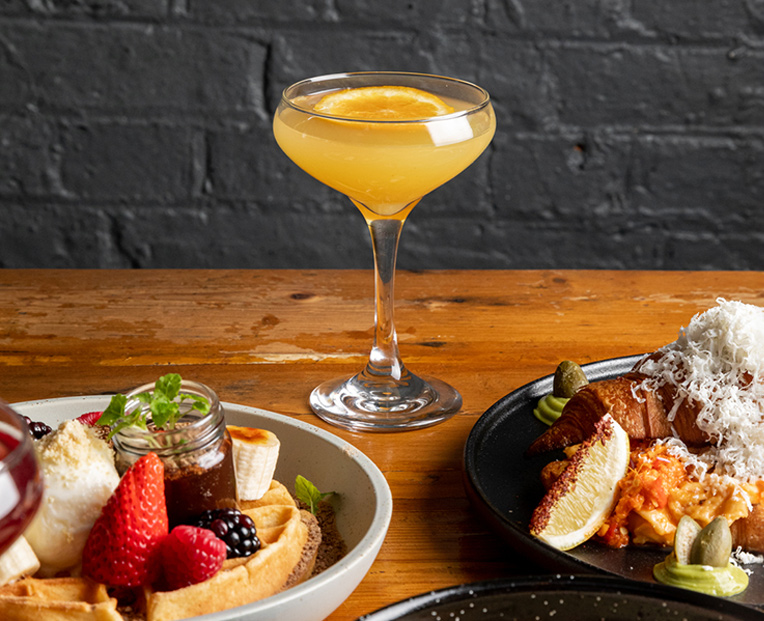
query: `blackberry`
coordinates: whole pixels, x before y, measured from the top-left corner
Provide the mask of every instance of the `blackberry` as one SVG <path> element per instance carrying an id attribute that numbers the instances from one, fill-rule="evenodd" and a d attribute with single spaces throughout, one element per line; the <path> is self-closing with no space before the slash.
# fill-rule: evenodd
<path id="1" fill-rule="evenodd" d="M 226 544 L 227 558 L 249 557 L 260 549 L 261 544 L 256 532 L 256 528 L 252 519 L 238 509 L 229 508 L 225 509 L 216 509 L 204 511 L 192 525 L 210 530 Z"/>
<path id="2" fill-rule="evenodd" d="M 35 439 L 39 439 L 51 432 L 52 428 L 46 424 L 42 422 L 36 421 L 33 422 L 29 417 L 23 415 L 23 417 L 29 428 L 31 434 Z"/>

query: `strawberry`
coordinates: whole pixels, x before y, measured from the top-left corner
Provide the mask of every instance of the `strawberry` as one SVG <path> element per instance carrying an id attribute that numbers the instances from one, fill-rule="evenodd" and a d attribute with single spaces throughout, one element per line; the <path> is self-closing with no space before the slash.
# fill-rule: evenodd
<path id="1" fill-rule="evenodd" d="M 168 533 L 168 521 L 164 491 L 164 465 L 154 453 L 149 453 L 138 460 L 124 475 L 93 526 L 84 547 L 82 561 L 82 574 L 96 581 L 112 586 L 132 587 L 150 584 L 156 578 L 158 546 Z"/>
<path id="2" fill-rule="evenodd" d="M 179 525 L 164 539 L 160 547 L 161 562 L 164 573 L 165 585 L 170 591 L 204 581 L 215 575 L 221 568 L 226 558 L 226 545 L 221 539 L 217 538 L 212 531 L 202 528 L 186 525 Z"/>
<path id="3" fill-rule="evenodd" d="M 77 420 L 84 425 L 91 426 L 95 425 L 98 420 L 101 416 L 103 412 L 98 411 L 96 412 L 91 412 L 80 415 L 76 420 Z"/>

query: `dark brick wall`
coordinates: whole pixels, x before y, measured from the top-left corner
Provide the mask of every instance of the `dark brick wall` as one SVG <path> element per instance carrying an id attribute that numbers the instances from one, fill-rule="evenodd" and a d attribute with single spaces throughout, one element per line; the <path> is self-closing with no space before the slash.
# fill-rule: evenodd
<path id="1" fill-rule="evenodd" d="M 271 134 L 271 117 L 281 89 L 303 77 L 337 71 L 393 68 L 455 75 L 484 85 L 493 95 L 499 126 L 493 144 L 473 167 L 426 199 L 413 212 L 402 235 L 400 268 L 551 268 L 764 269 L 764 0 L 218 0 L 0 0 L 0 267 L 369 267 L 372 255 L 364 222 L 348 201 L 303 174 L 277 148 Z"/>

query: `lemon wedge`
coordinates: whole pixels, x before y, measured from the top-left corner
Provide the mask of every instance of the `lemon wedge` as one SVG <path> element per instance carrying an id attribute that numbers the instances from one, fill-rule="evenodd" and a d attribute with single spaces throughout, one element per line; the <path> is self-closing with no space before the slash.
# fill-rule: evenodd
<path id="1" fill-rule="evenodd" d="M 535 510 L 531 519 L 530 530 L 533 535 L 559 550 L 568 550 L 584 542 L 594 535 L 610 514 L 616 501 L 618 483 L 626 474 L 630 456 L 630 447 L 628 434 L 609 414 L 596 422 L 594 435 L 586 440 L 572 457 L 566 469 L 549 490 Z"/>
<path id="2" fill-rule="evenodd" d="M 425 119 L 451 113 L 455 109 L 434 94 L 415 88 L 399 86 L 374 86 L 345 89 L 326 94 L 314 107 L 315 112 L 351 119 L 389 121 L 401 121 Z"/>

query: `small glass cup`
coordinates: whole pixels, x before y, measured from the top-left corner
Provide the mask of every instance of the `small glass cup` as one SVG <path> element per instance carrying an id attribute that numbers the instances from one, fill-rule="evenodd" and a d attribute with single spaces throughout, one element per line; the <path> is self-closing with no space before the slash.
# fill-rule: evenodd
<path id="1" fill-rule="evenodd" d="M 236 485 L 231 438 L 226 428 L 224 411 L 215 392 L 208 386 L 183 379 L 179 392 L 206 398 L 210 406 L 207 415 L 192 409 L 188 400 L 180 404 L 182 415 L 174 429 L 166 430 L 156 429 L 150 423 L 147 431 L 132 427 L 121 430 L 113 436 L 117 469 L 120 475 L 140 458 L 153 451 L 165 465 L 165 492 L 170 529 L 177 524 L 187 523 L 205 510 L 237 507 Z M 154 390 L 154 384 L 145 384 L 127 394 L 126 414 L 140 407 L 146 409 L 150 406 L 137 400 L 137 395 Z"/>
<path id="2" fill-rule="evenodd" d="M 30 432 L 26 422 L 6 403 L 0 400 L 0 554 L 6 551 L 24 531 L 38 510 L 42 498 L 43 486 L 42 476 L 39 469 Z"/>

